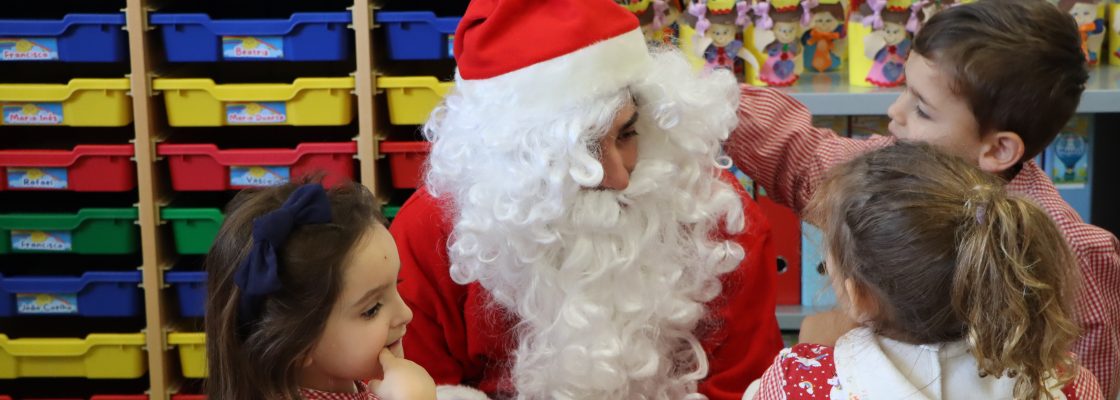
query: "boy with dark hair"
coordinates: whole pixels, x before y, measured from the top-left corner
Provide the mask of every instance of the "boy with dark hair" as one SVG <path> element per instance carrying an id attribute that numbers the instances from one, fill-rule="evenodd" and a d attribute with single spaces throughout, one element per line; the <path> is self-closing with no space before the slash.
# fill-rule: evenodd
<path id="1" fill-rule="evenodd" d="M 1083 334 L 1074 347 L 1080 362 L 1095 374 L 1109 399 L 1117 396 L 1120 354 L 1120 242 L 1109 232 L 1085 223 L 1059 195 L 1051 180 L 1031 159 L 1043 151 L 1075 113 L 1088 78 L 1078 30 L 1072 18 L 1044 0 L 983 0 L 947 9 L 931 18 L 918 34 L 906 66 L 907 88 L 889 109 L 891 137 L 878 137 L 864 141 L 844 138 L 827 129 L 813 128 L 808 110 L 791 97 L 775 90 L 742 86 L 738 126 L 726 145 L 729 154 L 740 168 L 767 189 L 771 197 L 801 212 L 828 169 L 866 152 L 902 141 L 922 141 L 976 163 L 981 169 L 1005 177 L 1009 191 L 1034 199 L 1058 225 L 1077 258 L 1083 280 L 1077 304 Z M 811 331 L 819 320 L 808 319 L 802 331 Z"/>

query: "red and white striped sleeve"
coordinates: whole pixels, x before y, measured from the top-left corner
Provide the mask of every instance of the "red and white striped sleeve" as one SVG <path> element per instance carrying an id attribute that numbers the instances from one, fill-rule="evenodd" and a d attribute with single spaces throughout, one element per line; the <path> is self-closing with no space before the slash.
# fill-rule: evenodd
<path id="1" fill-rule="evenodd" d="M 857 140 L 840 136 L 832 130 L 813 127 L 812 116 L 804 105 L 779 90 L 742 85 L 740 91 L 740 102 L 737 113 L 739 122 L 725 146 L 729 155 L 737 166 L 768 191 L 770 197 L 800 213 L 804 209 L 825 172 L 831 167 L 854 158 L 866 152 L 893 144 L 894 139 L 890 137 L 875 137 L 868 140 Z"/>

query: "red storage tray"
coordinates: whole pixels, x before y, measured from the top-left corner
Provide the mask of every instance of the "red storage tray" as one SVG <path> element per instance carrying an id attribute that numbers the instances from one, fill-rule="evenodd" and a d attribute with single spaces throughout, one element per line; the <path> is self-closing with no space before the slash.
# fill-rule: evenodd
<path id="1" fill-rule="evenodd" d="M 417 188 L 423 180 L 422 174 L 427 157 L 430 150 L 430 143 L 425 141 L 407 142 L 394 142 L 389 141 L 380 143 L 380 152 L 387 155 L 389 159 L 392 183 L 395 188 L 410 189 Z"/>
<path id="2" fill-rule="evenodd" d="M 61 190 L 83 192 L 119 192 L 132 190 L 136 187 L 135 166 L 131 159 L 134 154 L 134 145 L 79 145 L 70 150 L 0 150 L 0 190 Z"/>
<path id="3" fill-rule="evenodd" d="M 178 191 L 219 191 L 276 185 L 311 174 L 324 173 L 322 184 L 328 187 L 355 180 L 354 159 L 358 146 L 353 142 L 338 143 L 302 143 L 294 149 L 280 148 L 219 150 L 215 144 L 159 144 L 156 152 L 169 160 L 172 188 Z"/>
<path id="4" fill-rule="evenodd" d="M 791 209 L 776 202 L 769 197 L 761 185 L 756 185 L 756 200 L 760 208 L 767 217 L 772 227 L 772 236 L 777 256 L 775 262 L 778 273 L 776 285 L 776 305 L 801 305 L 801 222 L 799 216 Z"/>

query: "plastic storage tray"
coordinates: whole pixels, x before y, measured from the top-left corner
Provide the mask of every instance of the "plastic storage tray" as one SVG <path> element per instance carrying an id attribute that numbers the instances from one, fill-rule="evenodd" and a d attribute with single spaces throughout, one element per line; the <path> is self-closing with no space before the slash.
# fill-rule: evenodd
<path id="1" fill-rule="evenodd" d="M 386 219 L 392 221 L 399 213 L 401 207 L 396 205 L 386 205 L 382 207 L 382 212 Z"/>
<path id="2" fill-rule="evenodd" d="M 132 145 L 79 145 L 70 150 L 0 150 L 0 186 L 0 190 L 65 190 L 83 192 L 111 192 L 130 191 L 136 187 L 135 166 L 131 160 L 135 150 Z"/>
<path id="3" fill-rule="evenodd" d="M 126 22 L 124 12 L 113 14 L 68 14 L 60 20 L 0 19 L 0 62 L 9 61 L 111 62 L 123 61 L 127 59 L 128 50 L 127 35 L 123 28 Z"/>
<path id="4" fill-rule="evenodd" d="M 88 254 L 132 254 L 138 250 L 138 228 L 136 224 L 138 213 L 135 208 L 84 208 L 73 214 L 59 213 L 22 213 L 0 214 L 0 254 L 11 253 L 65 253 Z"/>
<path id="5" fill-rule="evenodd" d="M 92 79 L 75 78 L 70 80 L 67 84 L 0 84 L 0 110 L 2 114 L 0 125 L 44 125 L 85 126 L 104 126 L 108 127 L 125 126 L 132 122 L 131 101 L 127 94 L 130 87 L 128 78 Z"/>
<path id="6" fill-rule="evenodd" d="M 161 210 L 161 218 L 171 223 L 177 253 L 185 255 L 198 255 L 207 254 L 224 219 L 220 209 L 214 208 L 190 208 L 168 207 Z"/>
<path id="7" fill-rule="evenodd" d="M 217 191 L 278 185 L 317 172 L 324 172 L 323 185 L 333 186 L 343 182 L 354 180 L 354 156 L 357 152 L 357 145 L 353 142 L 337 143 L 303 143 L 292 149 L 243 149 L 219 150 L 214 144 L 162 144 L 157 147 L 158 154 L 169 159 L 172 188 L 179 191 Z"/>
<path id="8" fill-rule="evenodd" d="M 387 28 L 387 37 L 389 53 L 389 58 L 393 60 L 425 60 L 448 59 L 453 58 L 454 35 L 461 17 L 437 17 L 434 13 L 425 11 L 409 11 L 405 12 L 377 12 L 376 21 Z"/>
<path id="9" fill-rule="evenodd" d="M 204 333 L 168 333 L 168 344 L 177 346 L 179 354 L 182 373 L 183 377 L 188 378 L 203 378 L 207 377 L 207 372 L 205 347 L 205 337 Z"/>
<path id="10" fill-rule="evenodd" d="M 441 82 L 434 77 L 382 77 L 377 80 L 378 87 L 387 91 L 390 124 L 397 125 L 417 125 L 424 124 L 433 110 L 454 86 L 454 82 Z"/>
<path id="11" fill-rule="evenodd" d="M 422 181 L 422 173 L 430 148 L 430 142 L 418 141 L 420 142 L 384 142 L 380 144 L 380 152 L 388 156 L 390 164 L 392 183 L 395 188 L 417 188 Z"/>
<path id="12" fill-rule="evenodd" d="M 185 271 L 181 272 L 173 271 L 168 271 L 165 276 L 165 282 L 169 284 L 174 288 L 179 305 L 181 317 L 198 318 L 203 317 L 205 313 L 206 283 L 207 277 L 206 272 L 198 271 Z"/>
<path id="13" fill-rule="evenodd" d="M 148 370 L 144 351 L 145 337 L 143 333 L 132 334 L 90 334 L 83 339 L 75 338 L 35 338 L 9 339 L 5 334 L 0 334 L 0 379 L 44 377 L 77 377 L 95 379 L 133 379 L 143 377 Z"/>
<path id="14" fill-rule="evenodd" d="M 336 78 L 297 78 L 290 84 L 279 83 L 253 84 L 216 84 L 209 78 L 171 79 L 154 79 L 153 88 L 163 92 L 170 125 L 180 127 L 238 125 L 347 125 L 352 119 L 352 92 L 355 80 L 351 77 Z"/>
<path id="15" fill-rule="evenodd" d="M 351 41 L 352 35 L 347 26 L 351 21 L 351 14 L 347 12 L 322 12 L 318 13 L 293 13 L 289 19 L 247 19 L 213 20 L 206 14 L 187 14 L 153 13 L 150 18 L 150 23 L 160 29 L 168 60 L 174 62 L 255 61 L 333 61 L 347 59 L 352 49 Z"/>
<path id="16" fill-rule="evenodd" d="M 126 272 L 86 272 L 80 277 L 5 277 L 0 274 L 0 317 L 22 316 L 73 315 L 85 317 L 129 317 L 141 315 L 143 311 L 143 301 L 140 289 L 141 274 L 138 270 Z"/>

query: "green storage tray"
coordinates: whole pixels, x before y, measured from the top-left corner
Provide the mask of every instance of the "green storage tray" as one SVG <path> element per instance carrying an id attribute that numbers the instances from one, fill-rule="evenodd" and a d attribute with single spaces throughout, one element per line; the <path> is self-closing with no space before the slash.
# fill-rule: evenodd
<path id="1" fill-rule="evenodd" d="M 15 253 L 63 253 L 86 254 L 132 254 L 138 252 L 139 242 L 139 230 L 137 225 L 138 211 L 134 208 L 87 208 L 79 210 L 76 214 L 58 213 L 20 213 L 0 214 L 0 254 Z"/>
<path id="2" fill-rule="evenodd" d="M 382 213 L 385 218 L 389 220 L 393 220 L 399 212 L 401 207 L 399 206 L 393 206 L 387 205 L 382 207 Z"/>
<path id="3" fill-rule="evenodd" d="M 161 219 L 171 223 L 176 249 L 179 254 L 190 255 L 207 254 L 213 242 L 224 219 L 220 209 L 214 208 L 190 208 L 168 207 L 161 210 Z"/>

